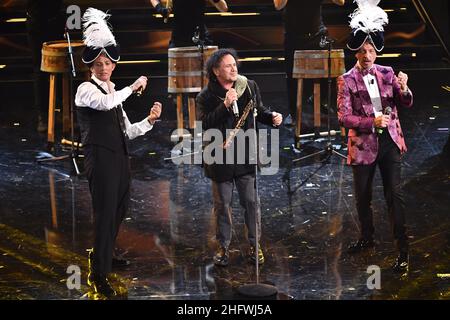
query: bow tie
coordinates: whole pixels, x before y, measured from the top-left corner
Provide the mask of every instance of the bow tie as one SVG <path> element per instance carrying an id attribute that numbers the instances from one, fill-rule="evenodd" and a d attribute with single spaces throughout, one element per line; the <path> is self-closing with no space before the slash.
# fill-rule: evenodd
<path id="1" fill-rule="evenodd" d="M 375 70 L 375 68 L 373 67 L 368 70 L 366 69 L 361 69 L 360 71 L 363 77 L 369 74 L 373 75 L 374 77 L 376 73 Z"/>

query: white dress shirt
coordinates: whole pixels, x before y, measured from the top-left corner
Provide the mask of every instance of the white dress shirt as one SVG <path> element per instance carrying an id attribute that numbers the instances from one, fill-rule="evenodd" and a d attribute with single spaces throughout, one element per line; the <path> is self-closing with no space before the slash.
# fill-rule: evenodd
<path id="1" fill-rule="evenodd" d="M 378 86 L 376 77 L 369 73 L 367 75 L 363 76 L 363 79 L 370 97 L 372 104 L 375 116 L 376 117 L 382 115 L 382 106 L 380 94 Z"/>
<path id="2" fill-rule="evenodd" d="M 107 82 L 102 81 L 92 75 L 92 79 L 103 89 L 109 94 L 104 95 L 95 85 L 90 82 L 84 82 L 78 87 L 75 99 L 75 105 L 79 107 L 88 107 L 100 111 L 108 111 L 122 104 L 132 93 L 132 89 L 128 86 L 118 91 L 114 90 L 115 84 L 110 81 L 110 88 L 108 88 Z M 141 121 L 132 124 L 129 120 L 126 113 L 122 107 L 122 112 L 126 131 L 128 138 L 131 140 L 139 136 L 144 134 L 153 128 L 147 118 Z"/>

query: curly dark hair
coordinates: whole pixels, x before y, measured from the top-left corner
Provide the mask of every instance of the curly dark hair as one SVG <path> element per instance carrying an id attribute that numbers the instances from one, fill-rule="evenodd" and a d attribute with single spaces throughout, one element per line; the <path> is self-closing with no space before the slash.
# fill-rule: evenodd
<path id="1" fill-rule="evenodd" d="M 218 49 L 220 50 L 214 52 L 207 61 L 206 64 L 206 70 L 209 81 L 215 81 L 217 80 L 216 76 L 213 71 L 214 68 L 219 68 L 221 62 L 224 56 L 229 55 L 233 56 L 236 61 L 237 66 L 239 67 L 238 55 L 237 54 L 235 50 L 231 48 L 226 48 L 224 49 Z"/>

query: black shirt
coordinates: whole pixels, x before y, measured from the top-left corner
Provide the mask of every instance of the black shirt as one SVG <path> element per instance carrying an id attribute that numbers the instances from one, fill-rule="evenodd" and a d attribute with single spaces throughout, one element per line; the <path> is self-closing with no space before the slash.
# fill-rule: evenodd
<path id="1" fill-rule="evenodd" d="M 210 81 L 196 97 L 196 104 L 199 111 L 199 117 L 202 121 L 202 127 L 204 131 L 212 128 L 220 130 L 224 139 L 228 136 L 227 129 L 233 129 L 236 123 L 235 117 L 225 106 L 223 101 L 227 91 L 217 81 Z M 249 150 L 249 141 L 246 140 L 245 148 L 238 150 L 235 140 L 230 148 L 234 148 L 233 154 L 235 163 L 214 163 L 210 164 L 204 163 L 205 175 L 209 178 L 217 182 L 221 182 L 228 181 L 236 177 L 255 172 L 255 166 L 251 164 Z M 272 125 L 272 112 L 263 105 L 259 89 L 255 81 L 248 80 L 248 88 L 238 100 L 239 113 L 241 116 L 245 107 L 252 98 L 255 102 L 258 110 L 256 120 L 267 125 Z M 251 111 L 242 127 L 245 130 L 253 128 L 253 115 Z M 236 164 L 238 153 L 244 153 L 245 164 Z M 224 154 L 230 151 L 225 150 Z"/>

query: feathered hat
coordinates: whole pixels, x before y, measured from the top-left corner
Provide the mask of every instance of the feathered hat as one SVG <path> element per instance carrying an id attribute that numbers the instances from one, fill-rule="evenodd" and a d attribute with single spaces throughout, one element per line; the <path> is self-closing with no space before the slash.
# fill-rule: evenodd
<path id="1" fill-rule="evenodd" d="M 367 40 L 372 43 L 376 51 L 380 52 L 384 47 L 384 25 L 388 24 L 388 17 L 386 12 L 378 6 L 380 0 L 355 0 L 358 6 L 358 7 L 349 17 L 351 18 L 350 25 L 352 30 L 347 46 L 351 51 L 358 51 Z"/>
<path id="2" fill-rule="evenodd" d="M 119 48 L 115 39 L 108 25 L 107 21 L 111 15 L 94 8 L 88 8 L 82 17 L 83 25 L 83 39 L 86 47 L 83 53 L 82 61 L 87 64 L 92 63 L 101 53 L 105 53 L 112 61 L 116 62 L 120 60 Z"/>

